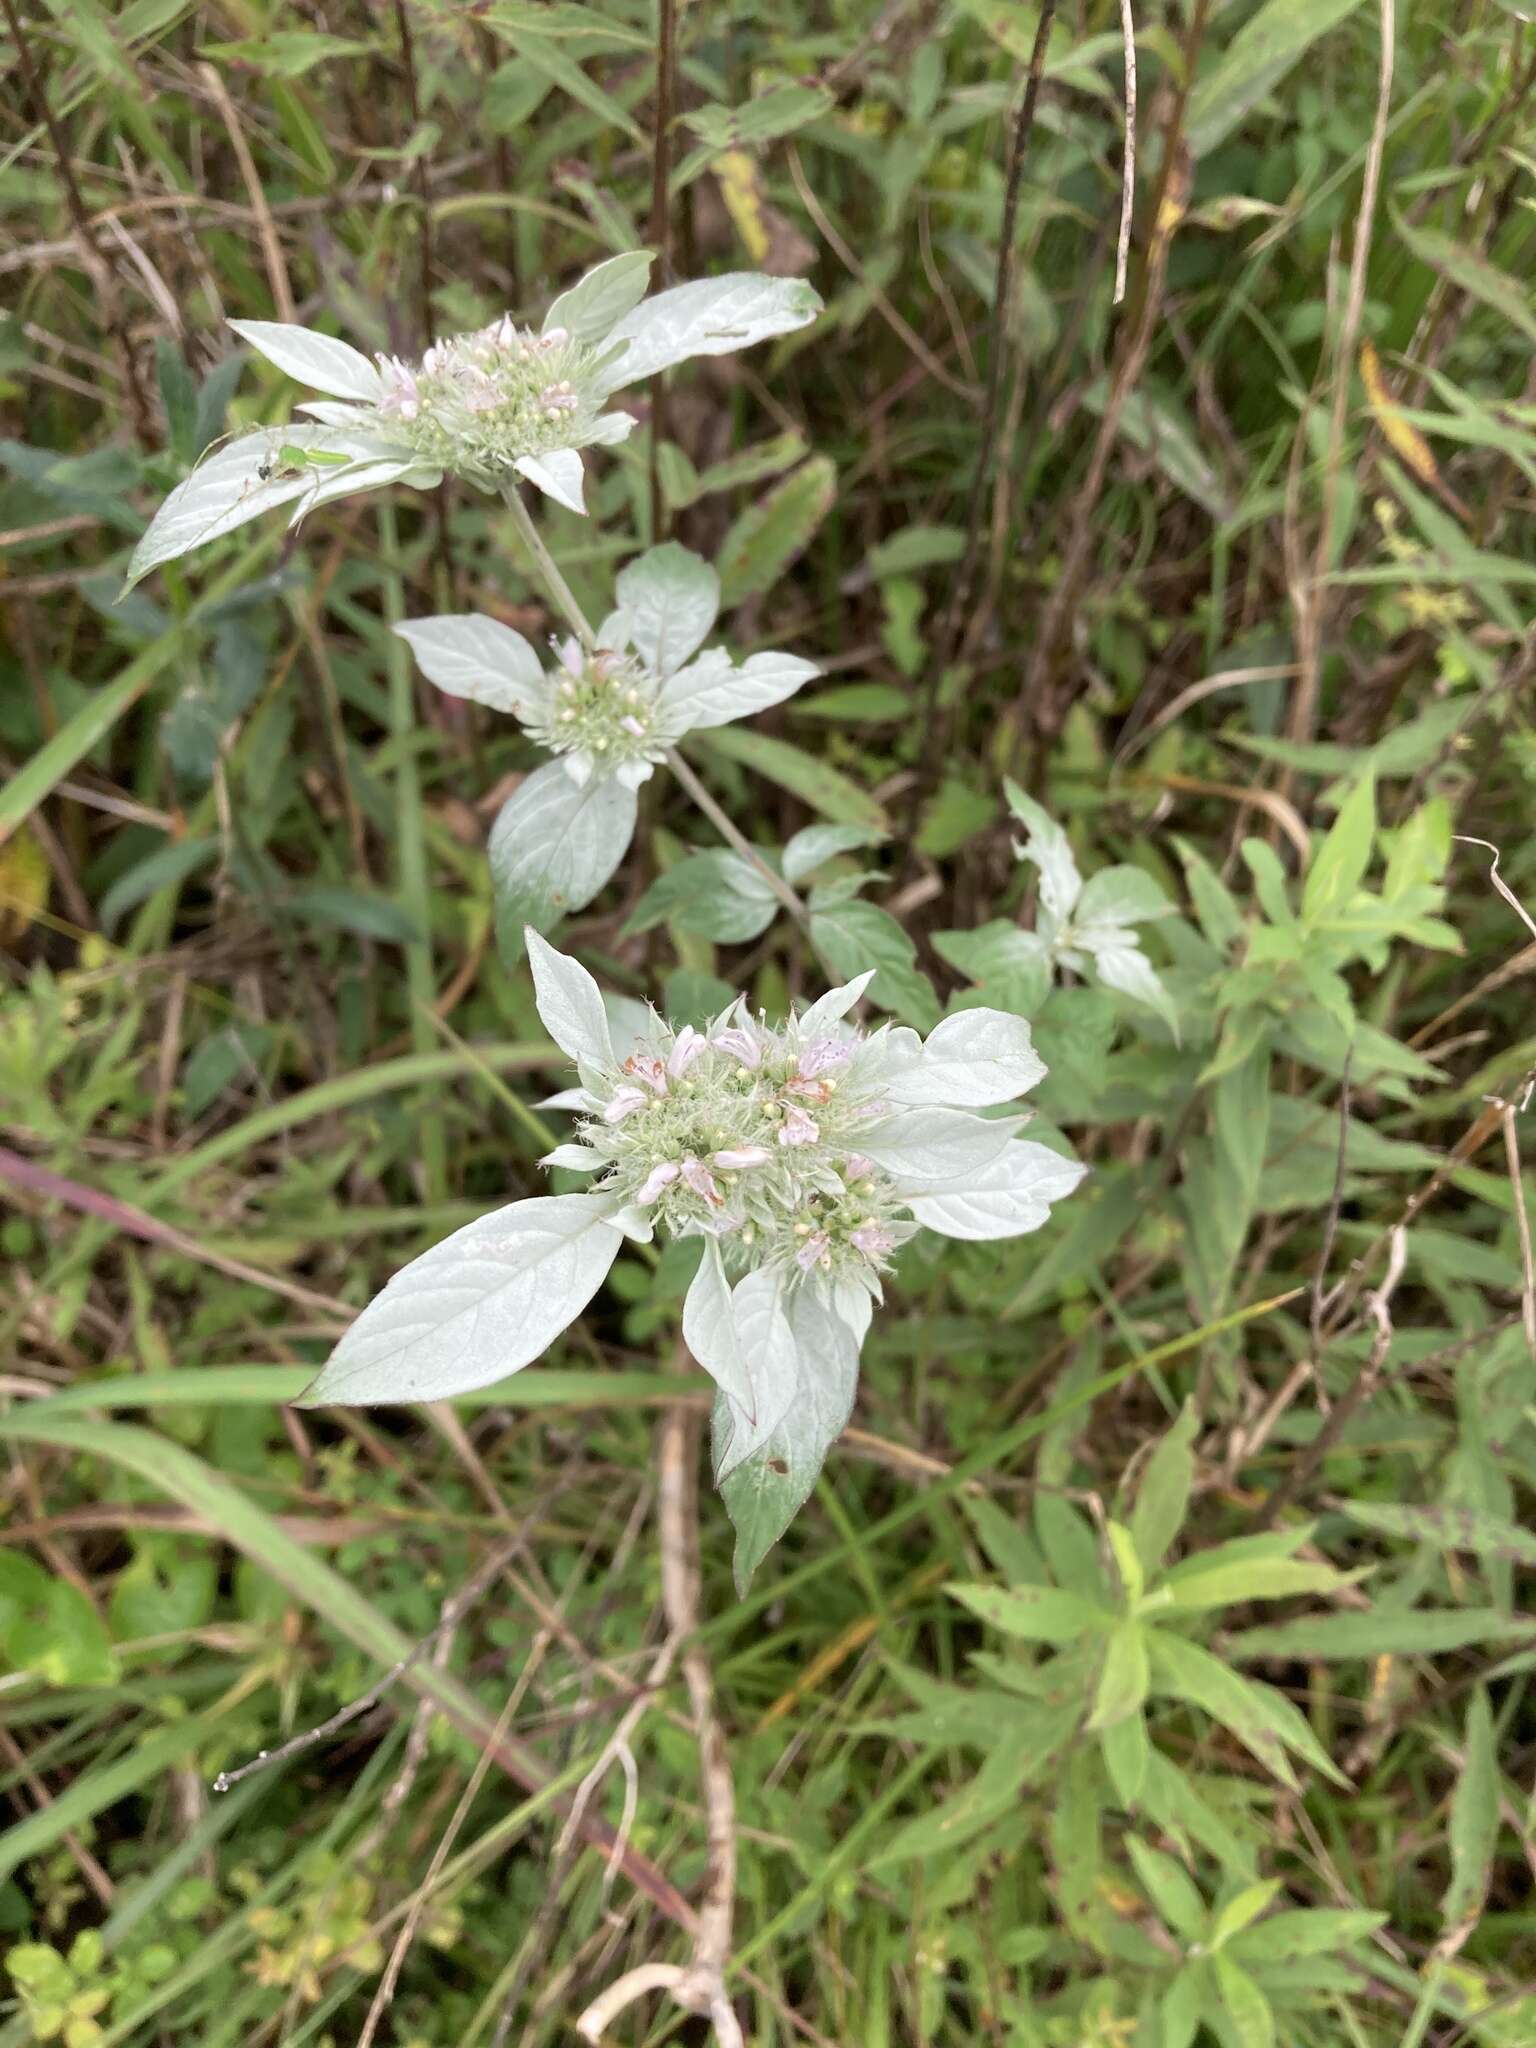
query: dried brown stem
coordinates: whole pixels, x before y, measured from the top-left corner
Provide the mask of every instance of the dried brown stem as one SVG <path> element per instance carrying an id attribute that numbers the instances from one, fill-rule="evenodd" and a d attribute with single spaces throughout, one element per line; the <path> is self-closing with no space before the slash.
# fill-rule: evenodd
<path id="1" fill-rule="evenodd" d="M 671 213 L 669 187 L 676 60 L 676 0 L 659 0 L 655 121 L 652 154 L 652 187 L 649 238 L 656 251 L 660 283 L 671 283 Z M 659 457 L 667 426 L 665 374 L 660 373 L 650 381 L 651 415 L 649 446 L 649 481 L 652 540 L 657 543 L 667 536 Z"/>

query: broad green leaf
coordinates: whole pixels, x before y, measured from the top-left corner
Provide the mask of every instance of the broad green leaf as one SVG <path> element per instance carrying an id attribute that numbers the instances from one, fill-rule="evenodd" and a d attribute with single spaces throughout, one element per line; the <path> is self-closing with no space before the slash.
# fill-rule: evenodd
<path id="1" fill-rule="evenodd" d="M 1357 1581 L 1361 1573 L 1340 1573 L 1324 1562 L 1279 1558 L 1211 1565 L 1209 1569 L 1199 1570 L 1200 1559 L 1188 1561 L 1176 1577 L 1164 1582 L 1172 1610 L 1195 1610 L 1219 1607 L 1251 1600 L 1279 1599 L 1306 1594 L 1333 1593 Z"/>
<path id="2" fill-rule="evenodd" d="M 1220 1948 L 1247 1929 L 1270 1904 L 1280 1889 L 1280 1879 L 1268 1879 L 1251 1884 L 1226 1903 L 1213 1918 L 1208 1941 L 1212 1949 Z"/>
<path id="3" fill-rule="evenodd" d="M 743 943 L 760 935 L 772 922 L 780 903 L 768 879 L 736 853 L 720 848 L 686 856 L 663 874 L 645 891 L 623 928 L 626 934 L 643 932 L 669 920 L 679 929 L 721 943 Z"/>
<path id="4" fill-rule="evenodd" d="M 1224 1952 L 1213 1956 L 1213 1967 L 1222 2007 L 1236 2048 L 1275 2048 L 1274 2016 L 1267 1997 L 1254 1980 Z"/>
<path id="5" fill-rule="evenodd" d="M 838 855 L 875 843 L 878 836 L 863 826 L 830 824 L 805 827 L 793 835 L 784 848 L 782 866 L 786 880 L 797 885 Z"/>
<path id="6" fill-rule="evenodd" d="M 0 1551 L 0 1665 L 14 1672 L 33 1672 L 51 1687 L 102 1687 L 114 1685 L 121 1675 L 107 1633 L 90 1602 L 79 1588 L 15 1552 Z"/>
<path id="7" fill-rule="evenodd" d="M 815 455 L 775 486 L 766 496 L 736 516 L 716 556 L 720 573 L 722 602 L 729 610 L 749 596 L 767 591 L 808 544 L 832 507 L 836 491 L 836 468 L 829 456 Z"/>
<path id="8" fill-rule="evenodd" d="M 1170 1930 L 1186 1944 L 1198 1942 L 1206 1933 L 1208 1914 L 1205 1901 L 1185 1870 L 1169 1855 L 1152 1847 L 1133 1833 L 1127 1833 L 1125 1845 L 1138 1878 L 1156 1910 Z"/>
<path id="9" fill-rule="evenodd" d="M 1145 1716 L 1139 1709 L 1101 1730 L 1099 1740 L 1100 1750 L 1117 1798 L 1123 1808 L 1132 1812 L 1139 1804 L 1151 1760 L 1151 1746 Z"/>
<path id="10" fill-rule="evenodd" d="M 921 1030 L 930 1030 L 939 1022 L 940 1005 L 928 979 L 916 966 L 916 947 L 897 921 L 876 905 L 852 901 L 812 915 L 809 934 L 813 948 L 830 974 L 852 977 L 873 965 L 877 969 L 869 990 L 870 1000 Z"/>
<path id="11" fill-rule="evenodd" d="M 399 945 L 419 944 L 424 936 L 411 917 L 389 896 L 344 887 L 319 884 L 291 892 L 284 907 L 290 915 L 308 922 Z"/>
<path id="12" fill-rule="evenodd" d="M 713 568 L 698 555 L 672 541 L 647 550 L 622 570 L 614 583 L 616 599 L 631 641 L 649 669 L 668 677 L 692 658 L 713 626 L 719 610 L 719 579 Z"/>
<path id="13" fill-rule="evenodd" d="M 1045 940 L 1007 920 L 996 919 L 971 931 L 937 932 L 931 939 L 939 956 L 969 978 L 992 1003 L 1022 1017 L 1033 1017 L 1044 1003 L 1051 987 L 1051 951 Z"/>
<path id="14" fill-rule="evenodd" d="M 580 342 L 591 345 L 603 341 L 613 327 L 643 299 L 648 284 L 653 258 L 649 250 L 634 250 L 617 255 L 593 267 L 569 290 L 559 295 L 550 305 L 541 330 L 546 335 L 555 329 L 563 329 Z"/>
<path id="15" fill-rule="evenodd" d="M 1443 1550 L 1458 1550 L 1536 1567 L 1536 1533 L 1478 1509 L 1456 1505 L 1431 1506 L 1399 1505 L 1350 1500 L 1337 1503 L 1339 1510 L 1358 1524 L 1407 1541 L 1427 1543 Z"/>
<path id="16" fill-rule="evenodd" d="M 1279 1912 L 1248 1927 L 1231 1939 L 1229 1946 L 1234 1958 L 1250 1967 L 1283 1966 L 1294 1959 L 1329 1953 L 1358 1944 L 1386 1922 L 1387 1915 L 1362 1909 L 1309 1909 Z"/>
<path id="17" fill-rule="evenodd" d="M 891 1840 L 869 1860 L 872 1869 L 950 1853 L 1019 1806 L 1019 1789 L 1042 1778 L 1073 1731 L 1076 1714 L 1070 1710 L 1033 1708 L 1012 1702 L 1009 1740 L 993 1744 L 978 1774 L 957 1791 L 901 1826 Z"/>
<path id="18" fill-rule="evenodd" d="M 773 86 L 739 107 L 708 106 L 682 116 L 683 123 L 713 147 L 723 149 L 757 144 L 791 133 L 823 115 L 834 103 L 834 96 L 825 86 L 787 83 Z"/>

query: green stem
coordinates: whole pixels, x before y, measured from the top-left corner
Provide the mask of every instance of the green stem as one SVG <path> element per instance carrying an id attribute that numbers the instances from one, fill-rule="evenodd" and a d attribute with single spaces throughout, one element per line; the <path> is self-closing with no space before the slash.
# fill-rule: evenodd
<path id="1" fill-rule="evenodd" d="M 545 590 L 588 653 L 596 647 L 594 630 L 542 539 L 516 485 L 508 485 L 503 492 L 504 500 L 512 516 L 520 538 L 532 560 L 535 571 Z"/>
<path id="2" fill-rule="evenodd" d="M 432 1007 L 436 992 L 432 953 L 430 883 L 418 762 L 413 743 L 418 730 L 410 655 L 400 636 L 392 631 L 385 637 L 391 740 L 396 751 L 395 798 L 396 876 L 402 905 L 421 935 L 404 948 L 412 1043 L 417 1054 L 436 1049 Z M 379 528 L 383 567 L 383 610 L 391 628 L 405 617 L 404 589 L 398 561 L 398 531 L 394 502 L 386 494 L 379 502 Z M 428 1200 L 441 1199 L 447 1187 L 446 1135 L 440 1119 L 423 1118 L 421 1136 L 424 1187 Z"/>
<path id="3" fill-rule="evenodd" d="M 783 877 L 775 872 L 732 822 L 675 747 L 667 749 L 667 765 L 697 807 L 732 848 L 762 876 L 784 907 L 804 926 L 810 916 L 802 898 Z M 548 595 L 587 651 L 592 651 L 596 644 L 594 631 L 537 530 L 515 484 L 504 489 L 503 496 L 538 577 Z"/>

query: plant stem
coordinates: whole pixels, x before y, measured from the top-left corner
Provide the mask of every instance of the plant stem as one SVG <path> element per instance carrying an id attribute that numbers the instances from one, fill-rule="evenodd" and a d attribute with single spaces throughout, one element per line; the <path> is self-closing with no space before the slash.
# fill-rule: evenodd
<path id="1" fill-rule="evenodd" d="M 535 572 L 545 591 L 585 649 L 590 652 L 596 644 L 594 631 L 541 537 L 516 485 L 508 485 L 502 493 L 522 541 L 531 559 Z"/>
<path id="2" fill-rule="evenodd" d="M 781 903 L 802 924 L 808 923 L 809 913 L 803 900 L 790 884 L 772 868 L 746 839 L 711 795 L 675 747 L 668 749 L 666 756 L 668 766 L 698 808 L 715 826 L 727 843 L 766 880 Z"/>
<path id="3" fill-rule="evenodd" d="M 777 898 L 803 926 L 810 915 L 802 898 L 783 877 L 775 872 L 735 826 L 675 747 L 667 749 L 666 763 L 699 810 L 706 816 L 729 845 L 766 880 Z M 535 571 L 546 592 L 586 650 L 592 651 L 596 645 L 593 629 L 543 541 L 515 485 L 502 493 Z"/>
<path id="4" fill-rule="evenodd" d="M 434 1051 L 437 1041 L 431 1020 L 436 991 L 432 957 L 430 887 L 417 756 L 411 744 L 418 730 L 410 655 L 400 637 L 392 631 L 385 636 L 391 738 L 397 750 L 395 785 L 396 872 L 402 905 L 421 935 L 404 948 L 413 1048 L 418 1054 Z M 404 592 L 398 559 L 398 531 L 394 503 L 386 494 L 379 502 L 379 532 L 383 562 L 383 610 L 391 627 L 405 616 Z M 447 1185 L 445 1133 L 438 1119 L 427 1117 L 421 1131 L 423 1176 L 428 1199 L 441 1199 Z"/>

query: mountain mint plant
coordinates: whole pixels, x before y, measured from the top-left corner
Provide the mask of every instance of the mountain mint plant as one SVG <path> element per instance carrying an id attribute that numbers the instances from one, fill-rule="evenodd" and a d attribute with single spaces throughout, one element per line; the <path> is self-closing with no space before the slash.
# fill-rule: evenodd
<path id="1" fill-rule="evenodd" d="M 945 1018 L 925 1039 L 903 1025 L 866 1029 L 848 1022 L 873 969 L 774 1028 L 738 998 L 703 1031 L 654 1017 L 628 1050 L 616 1051 L 602 994 L 587 970 L 529 930 L 526 936 L 540 1017 L 577 1066 L 580 1086 L 553 1099 L 577 1115 L 577 1134 L 543 1162 L 591 1175 L 589 1192 L 520 1200 L 463 1228 L 395 1275 L 342 1338 L 305 1400 L 354 1404 L 436 1401 L 493 1383 L 536 1359 L 595 1296 L 625 1239 L 700 1239 L 701 1259 L 683 1305 L 683 1341 L 715 1382 L 713 1468 L 738 1534 L 736 1573 L 742 1587 L 806 1498 L 852 1407 L 862 1342 L 894 1256 L 920 1225 L 961 1240 L 1001 1239 L 1033 1232 L 1082 1178 L 1084 1166 L 1018 1134 L 1024 1117 L 982 1113 L 1012 1103 L 1045 1075 L 1023 1019 L 975 1008 Z"/>
<path id="2" fill-rule="evenodd" d="M 541 929 L 585 905 L 610 879 L 631 842 L 637 816 L 636 791 L 686 732 L 722 725 L 785 700 L 819 672 L 813 662 L 788 653 L 758 652 L 739 665 L 720 647 L 699 651 L 719 612 L 719 579 L 708 562 L 673 542 L 651 549 L 625 568 L 615 581 L 616 607 L 598 628 L 591 649 L 572 633 L 556 644 L 548 673 L 526 638 L 497 620 L 476 614 L 431 617 L 398 626 L 428 679 L 446 692 L 518 717 L 532 738 L 557 758 L 527 778 L 503 807 L 491 836 L 490 856 L 503 923 L 512 915 Z"/>
<path id="3" fill-rule="evenodd" d="M 300 406 L 318 425 L 258 428 L 238 437 L 212 456 L 168 496 L 129 560 L 128 587 L 156 567 L 283 504 L 297 502 L 294 523 L 317 503 L 398 482 L 427 490 L 450 474 L 490 492 L 512 489 L 520 476 L 575 513 L 584 512 L 582 448 L 622 442 L 636 424 L 632 414 L 607 408 L 614 393 L 691 357 L 732 351 L 806 325 L 821 309 L 817 292 L 803 281 L 746 273 L 696 280 L 645 298 L 652 257 L 637 250 L 603 261 L 554 300 L 537 332 L 505 314 L 480 330 L 435 343 L 416 364 L 385 355 L 372 360 L 347 343 L 295 324 L 235 321 L 234 330 L 284 372 L 325 396 Z"/>

